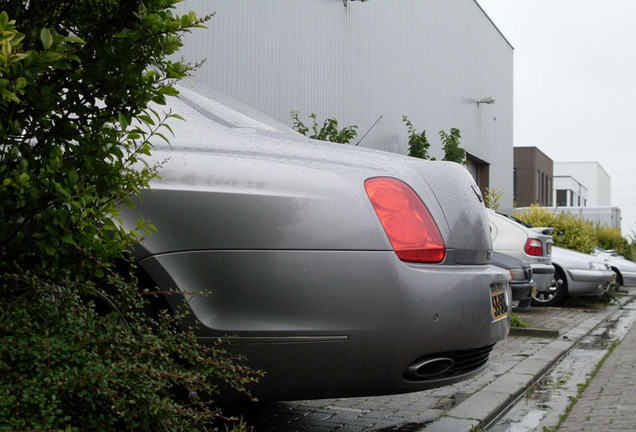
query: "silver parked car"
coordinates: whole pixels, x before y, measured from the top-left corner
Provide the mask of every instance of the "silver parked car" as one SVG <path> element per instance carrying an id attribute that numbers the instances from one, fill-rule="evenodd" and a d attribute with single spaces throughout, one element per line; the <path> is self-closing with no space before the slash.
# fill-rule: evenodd
<path id="1" fill-rule="evenodd" d="M 636 286 L 636 263 L 632 261 L 628 260 L 621 256 L 619 256 L 615 250 L 606 250 L 596 247 L 595 254 L 604 260 L 616 274 L 616 284 L 620 286 L 627 286 L 629 287 Z"/>
<path id="2" fill-rule="evenodd" d="M 513 217 L 487 209 L 490 224 L 494 250 L 525 261 L 533 268 L 533 279 L 537 286 L 537 291 L 545 293 L 550 288 L 555 270 L 551 263 L 551 254 L 553 242 L 550 229 L 534 229 Z"/>
<path id="3" fill-rule="evenodd" d="M 173 308 L 186 302 L 199 326 L 196 333 L 200 341 L 212 343 L 222 336 L 231 335 L 231 352 L 246 355 L 249 366 L 266 371 L 265 377 L 251 390 L 261 401 L 387 394 L 415 391 L 451 384 L 483 371 L 493 345 L 508 335 L 511 300 L 507 272 L 490 264 L 492 248 L 487 219 L 479 190 L 464 167 L 453 163 L 428 161 L 350 146 L 309 140 L 274 123 L 184 90 L 180 100 L 171 101 L 171 108 L 188 120 L 171 124 L 175 134 L 171 147 L 157 141 L 151 162 L 162 163 L 152 191 L 144 191 L 136 209 L 122 208 L 123 225 L 133 227 L 139 213 L 151 221 L 159 231 L 139 244 L 135 254 L 140 267 L 161 291 L 212 292 L 207 296 L 168 297 Z"/>
<path id="4" fill-rule="evenodd" d="M 576 296 L 599 296 L 605 293 L 615 278 L 615 274 L 603 260 L 595 256 L 555 246 L 552 251 L 552 262 L 555 268 L 555 277 L 548 293 L 540 293 L 533 299 L 533 304 L 544 306 L 557 306 L 563 303 L 569 295 Z"/>

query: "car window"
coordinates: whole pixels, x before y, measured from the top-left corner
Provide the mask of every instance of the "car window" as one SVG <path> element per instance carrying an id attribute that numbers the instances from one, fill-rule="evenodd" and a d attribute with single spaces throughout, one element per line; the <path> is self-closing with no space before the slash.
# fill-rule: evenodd
<path id="1" fill-rule="evenodd" d="M 533 226 L 528 224 L 525 222 L 519 219 L 509 215 L 497 212 L 497 214 L 498 214 L 511 220 L 514 221 L 527 228 L 533 228 Z"/>

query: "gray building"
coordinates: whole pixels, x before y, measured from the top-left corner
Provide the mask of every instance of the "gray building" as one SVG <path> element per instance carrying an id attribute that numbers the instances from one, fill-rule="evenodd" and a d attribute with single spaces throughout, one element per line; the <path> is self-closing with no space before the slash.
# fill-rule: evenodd
<path id="1" fill-rule="evenodd" d="M 205 31 L 196 31 L 185 39 L 183 54 L 187 60 L 208 59 L 195 76 L 194 81 L 214 88 L 291 126 L 290 111 L 297 110 L 302 120 L 312 113 L 318 114 L 320 122 L 327 118 L 336 118 L 341 126 L 357 125 L 359 145 L 392 152 L 407 153 L 407 130 L 401 116 L 406 115 L 418 131 L 426 130 L 431 144 L 431 154 L 439 159 L 443 156 L 438 131 L 457 127 L 462 133 L 462 145 L 468 153 L 467 167 L 482 188 L 503 189 L 501 210 L 512 210 L 513 156 L 512 141 L 513 71 L 513 49 L 475 0 L 371 0 L 367 1 L 325 0 L 187 0 L 179 5 L 180 11 L 192 9 L 200 16 L 212 12 L 216 14 Z"/>

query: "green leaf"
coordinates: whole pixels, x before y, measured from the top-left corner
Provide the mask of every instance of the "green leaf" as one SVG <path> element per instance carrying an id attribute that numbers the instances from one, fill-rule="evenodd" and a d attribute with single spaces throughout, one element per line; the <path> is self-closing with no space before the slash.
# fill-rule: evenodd
<path id="1" fill-rule="evenodd" d="M 86 44 L 86 41 L 75 35 L 69 35 L 64 38 L 64 41 L 72 43 L 83 44 L 81 45 Z"/>
<path id="2" fill-rule="evenodd" d="M 169 96 L 178 96 L 179 94 L 178 90 L 171 86 L 165 86 L 160 88 L 160 93 Z"/>
<path id="3" fill-rule="evenodd" d="M 64 55 L 58 52 L 52 51 L 48 52 L 46 52 L 40 56 L 40 61 L 44 63 L 52 63 L 57 61 L 64 57 Z"/>
<path id="4" fill-rule="evenodd" d="M 77 183 L 79 179 L 79 176 L 77 172 L 73 170 L 69 172 L 69 181 L 71 185 L 73 185 Z"/>
<path id="5" fill-rule="evenodd" d="M 18 103 L 21 101 L 20 100 L 15 93 L 6 90 L 2 90 L 0 93 L 2 97 L 10 100 L 16 103 Z"/>
<path id="6" fill-rule="evenodd" d="M 155 136 L 157 136 L 161 138 L 168 144 L 170 144 L 170 141 L 162 134 L 158 132 L 157 133 L 156 131 Z"/>
<path id="7" fill-rule="evenodd" d="M 69 234 L 66 234 L 62 236 L 61 239 L 64 243 L 71 244 L 75 244 L 74 238 Z"/>
<path id="8" fill-rule="evenodd" d="M 25 78 L 23 77 L 19 77 L 16 81 L 16 89 L 20 90 L 25 88 L 27 86 L 27 82 Z"/>
<path id="9" fill-rule="evenodd" d="M 122 112 L 118 113 L 118 121 L 123 130 L 128 128 L 130 124 L 127 119 L 127 118 Z"/>
<path id="10" fill-rule="evenodd" d="M 150 116 L 143 114 L 138 116 L 138 119 L 142 121 L 147 124 L 151 125 L 155 125 L 155 123 Z"/>
<path id="11" fill-rule="evenodd" d="M 40 38 L 42 42 L 44 49 L 46 50 L 50 49 L 53 43 L 53 38 L 51 33 L 48 29 L 44 28 L 43 28 L 40 33 Z"/>
<path id="12" fill-rule="evenodd" d="M 53 67 L 58 70 L 70 70 L 72 69 L 71 65 L 68 61 L 62 60 L 59 61 L 55 63 L 54 63 Z"/>

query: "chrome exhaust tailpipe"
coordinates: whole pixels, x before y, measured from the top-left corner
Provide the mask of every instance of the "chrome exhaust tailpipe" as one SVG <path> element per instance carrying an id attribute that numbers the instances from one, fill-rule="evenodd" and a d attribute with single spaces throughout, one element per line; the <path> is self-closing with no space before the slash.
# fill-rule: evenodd
<path id="1" fill-rule="evenodd" d="M 443 375 L 453 367 L 455 363 L 453 359 L 449 357 L 427 357 L 425 358 L 419 359 L 408 366 L 404 373 L 404 378 L 411 380 L 426 380 L 435 378 Z"/>

